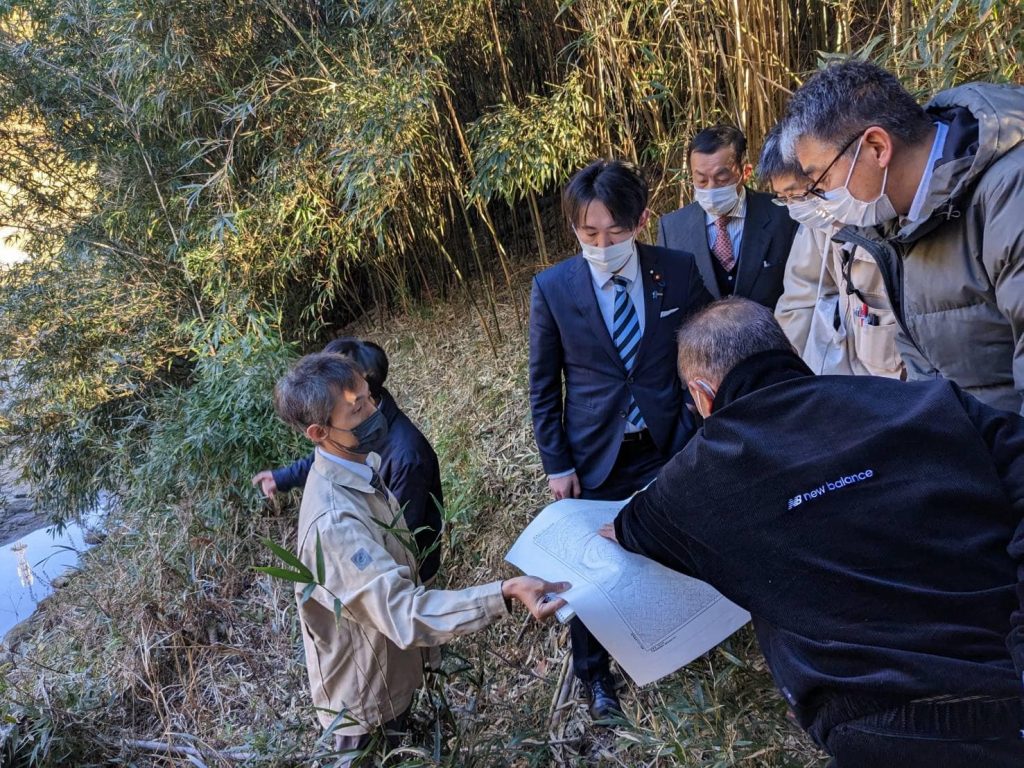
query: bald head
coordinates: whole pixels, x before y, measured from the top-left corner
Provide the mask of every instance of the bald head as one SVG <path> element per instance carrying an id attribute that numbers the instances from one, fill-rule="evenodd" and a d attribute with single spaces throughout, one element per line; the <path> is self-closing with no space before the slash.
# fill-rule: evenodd
<path id="1" fill-rule="evenodd" d="M 678 332 L 678 367 L 681 378 L 688 382 L 700 378 L 716 390 L 729 371 L 743 360 L 757 353 L 776 350 L 793 351 L 792 346 L 770 310 L 757 303 L 741 297 L 728 297 L 706 306 L 685 322 Z"/>

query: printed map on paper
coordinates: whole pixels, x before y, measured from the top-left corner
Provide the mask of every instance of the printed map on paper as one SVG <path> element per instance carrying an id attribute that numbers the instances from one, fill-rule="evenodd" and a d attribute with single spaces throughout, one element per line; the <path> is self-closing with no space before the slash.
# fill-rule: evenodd
<path id="1" fill-rule="evenodd" d="M 574 586 L 562 596 L 588 628 L 637 684 L 647 684 L 680 668 L 728 637 L 747 622 L 750 615 L 705 583 L 673 571 L 653 561 L 628 552 L 597 534 L 601 524 L 612 521 L 625 502 L 615 502 L 568 499 L 550 504 L 527 526 L 505 558 L 525 572 L 552 581 L 568 581 Z"/>

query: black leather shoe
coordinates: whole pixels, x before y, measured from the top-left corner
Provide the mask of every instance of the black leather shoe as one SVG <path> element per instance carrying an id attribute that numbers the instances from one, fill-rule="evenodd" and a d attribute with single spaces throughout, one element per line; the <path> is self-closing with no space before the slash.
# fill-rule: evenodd
<path id="1" fill-rule="evenodd" d="M 590 682 L 586 686 L 590 701 L 589 710 L 592 719 L 596 721 L 623 716 L 619 700 L 615 692 L 613 679 L 609 676 L 602 676 Z"/>

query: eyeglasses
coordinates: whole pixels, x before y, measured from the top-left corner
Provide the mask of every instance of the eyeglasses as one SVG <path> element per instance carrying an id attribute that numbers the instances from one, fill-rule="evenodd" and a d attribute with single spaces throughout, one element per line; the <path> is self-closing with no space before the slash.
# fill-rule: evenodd
<path id="1" fill-rule="evenodd" d="M 813 195 L 825 200 L 826 190 L 821 189 L 820 185 L 822 181 L 853 144 L 856 141 L 866 132 L 867 128 L 865 128 L 852 137 L 842 148 L 821 174 L 817 178 L 807 189 L 807 194 Z"/>
<path id="2" fill-rule="evenodd" d="M 812 192 L 808 190 L 802 193 L 795 194 L 784 196 L 776 195 L 771 198 L 772 203 L 780 207 L 786 207 L 793 204 L 802 203 L 812 196 Z"/>

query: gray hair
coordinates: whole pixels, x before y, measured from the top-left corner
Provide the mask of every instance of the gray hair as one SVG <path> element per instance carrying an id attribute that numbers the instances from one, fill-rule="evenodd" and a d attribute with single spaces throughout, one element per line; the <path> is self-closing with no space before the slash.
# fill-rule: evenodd
<path id="1" fill-rule="evenodd" d="M 354 361 L 339 354 L 327 353 L 317 353 L 304 356 L 277 383 L 274 393 L 274 409 L 281 420 L 301 433 L 313 424 L 328 424 L 338 395 L 346 391 L 355 391 L 363 379 L 362 371 Z"/>
<path id="2" fill-rule="evenodd" d="M 922 107 L 903 87 L 894 75 L 873 63 L 853 59 L 833 62 L 811 77 L 793 95 L 788 104 L 782 130 L 781 147 L 785 157 L 794 158 L 796 142 L 805 137 L 812 138 L 839 149 L 869 127 L 879 126 L 905 145 L 913 145 L 924 139 L 933 125 Z"/>
<path id="3" fill-rule="evenodd" d="M 679 376 L 685 381 L 700 377 L 717 386 L 736 365 L 750 356 L 767 351 L 793 351 L 792 345 L 769 309 L 746 298 L 732 296 L 711 303 L 697 312 L 682 325 L 677 335 Z"/>
<path id="4" fill-rule="evenodd" d="M 774 179 L 784 176 L 793 176 L 799 179 L 805 176 L 799 163 L 793 158 L 785 156 L 782 151 L 781 144 L 782 124 L 780 123 L 774 126 L 765 137 L 758 162 L 757 175 L 761 181 L 771 183 Z"/>

